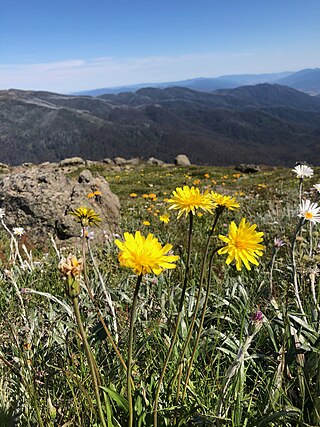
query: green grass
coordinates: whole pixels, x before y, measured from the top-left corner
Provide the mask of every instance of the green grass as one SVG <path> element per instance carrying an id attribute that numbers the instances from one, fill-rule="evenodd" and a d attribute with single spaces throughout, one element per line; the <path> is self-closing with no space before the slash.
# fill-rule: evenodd
<path id="1" fill-rule="evenodd" d="M 117 233 L 141 231 L 145 235 L 152 232 L 162 244 L 173 243 L 173 252 L 180 256 L 177 267 L 158 276 L 148 275 L 143 277 L 139 293 L 134 336 L 132 370 L 134 427 L 153 427 L 154 401 L 160 375 L 172 338 L 182 290 L 187 259 L 188 218 L 177 219 L 177 212 L 170 210 L 170 223 L 164 225 L 159 219 L 161 214 L 168 213 L 167 199 L 177 186 L 196 185 L 202 190 L 212 190 L 231 196 L 235 195 L 241 206 L 238 211 L 224 211 L 219 220 L 210 245 L 210 252 L 220 245 L 219 234 L 227 235 L 231 220 L 238 224 L 242 216 L 264 233 L 265 253 L 251 271 L 237 271 L 233 263 L 229 267 L 225 263 L 225 256 L 215 255 L 212 271 L 209 296 L 199 343 L 195 349 L 209 271 L 207 266 L 193 333 L 181 361 L 181 354 L 195 310 L 205 244 L 213 221 L 211 214 L 195 215 L 188 281 L 177 337 L 159 394 L 158 426 L 218 426 L 222 427 L 289 426 L 320 426 L 320 300 L 319 288 L 320 246 L 319 223 L 312 230 L 313 251 L 310 255 L 310 231 L 307 223 L 298 234 L 294 257 L 296 268 L 292 263 L 290 242 L 298 221 L 298 181 L 290 170 L 282 168 L 266 169 L 257 174 L 247 175 L 239 174 L 230 167 L 192 167 L 186 168 L 142 166 L 136 169 L 118 172 L 102 166 L 91 171 L 105 176 L 113 192 L 119 196 L 121 204 L 121 221 Z M 58 257 L 53 249 L 47 254 L 36 254 L 32 263 L 18 241 L 21 257 L 30 263 L 22 265 L 10 249 L 10 237 L 1 229 L 0 322 L 0 426 L 101 426 L 90 368 L 72 309 L 72 300 L 66 295 L 66 283 L 58 270 L 59 259 L 70 252 L 79 258 L 83 255 L 75 248 L 62 249 Z M 110 241 L 102 245 L 91 242 L 91 255 L 86 251 L 88 270 L 87 284 L 93 290 L 96 307 L 88 295 L 83 276 L 79 300 L 81 317 L 101 381 L 100 395 L 106 426 L 126 426 L 128 421 L 128 400 L 126 384 L 126 372 L 108 338 L 97 313 L 98 308 L 123 358 L 127 360 L 130 313 L 136 277 L 131 270 L 120 267 L 117 258 L 118 250 L 110 235 Z M 314 177 L 304 181 L 305 197 L 315 200 L 317 196 L 308 190 L 319 181 L 320 168 L 316 168 Z M 295 272 L 304 315 L 297 305 L 293 282 Z M 195 354 L 188 383 L 185 378 L 193 350 Z M 275 236 L 287 244 L 276 251 L 273 243 Z M 254 321 L 251 316 L 259 310 L 263 313 L 263 323 Z M 270 296 L 271 272 L 273 292 Z"/>

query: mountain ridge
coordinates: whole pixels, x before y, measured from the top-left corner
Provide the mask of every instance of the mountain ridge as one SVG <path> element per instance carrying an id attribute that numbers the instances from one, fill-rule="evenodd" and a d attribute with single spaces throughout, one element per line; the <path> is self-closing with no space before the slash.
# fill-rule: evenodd
<path id="1" fill-rule="evenodd" d="M 159 83 L 148 83 L 128 85 L 114 87 L 100 88 L 91 90 L 75 92 L 74 95 L 80 95 L 99 96 L 105 94 L 117 94 L 123 92 L 128 92 L 136 91 L 144 87 L 166 88 L 167 87 L 184 87 L 200 91 L 209 92 L 220 89 L 231 89 L 245 85 L 254 85 L 264 83 L 286 85 L 295 89 L 303 91 L 312 95 L 320 94 L 320 68 L 306 69 L 293 72 L 288 71 L 277 73 L 251 74 L 240 74 L 224 75 L 216 77 L 202 77 L 184 80 Z"/>
<path id="2" fill-rule="evenodd" d="M 277 165 L 293 165 L 297 159 L 320 165 L 320 99 L 284 86 L 264 84 L 206 93 L 180 87 L 160 89 L 156 88 L 144 88 L 132 93 L 113 94 L 97 97 L 62 95 L 48 92 L 9 90 L 0 92 L 0 162 L 16 165 L 25 162 L 40 163 L 44 161 L 58 161 L 66 157 L 79 156 L 92 160 L 100 160 L 106 157 L 158 157 L 169 163 L 177 154 L 186 153 L 194 164 L 230 165 L 244 162 Z"/>

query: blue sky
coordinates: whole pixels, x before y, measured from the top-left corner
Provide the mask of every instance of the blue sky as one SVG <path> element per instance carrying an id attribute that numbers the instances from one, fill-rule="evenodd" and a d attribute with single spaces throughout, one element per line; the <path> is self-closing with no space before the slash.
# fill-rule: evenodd
<path id="1" fill-rule="evenodd" d="M 0 89 L 16 88 L 53 91 L 66 93 L 74 91 L 138 83 L 180 80 L 196 77 L 212 77 L 228 74 L 258 73 L 288 71 L 320 67 L 320 0 L 160 0 L 156 1 L 130 0 L 0 0 Z"/>

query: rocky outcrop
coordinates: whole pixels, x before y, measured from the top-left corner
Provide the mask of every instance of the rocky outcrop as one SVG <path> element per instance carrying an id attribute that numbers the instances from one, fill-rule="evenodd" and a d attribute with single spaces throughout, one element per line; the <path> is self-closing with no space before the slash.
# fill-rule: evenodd
<path id="1" fill-rule="evenodd" d="M 61 167 L 72 166 L 76 166 L 80 165 L 85 164 L 85 160 L 83 158 L 79 157 L 73 157 L 71 158 L 67 158 L 61 161 L 60 160 L 59 166 Z"/>
<path id="2" fill-rule="evenodd" d="M 98 241 L 98 235 L 110 234 L 118 224 L 120 215 L 119 213 L 120 205 L 118 197 L 112 193 L 106 180 L 100 176 L 93 176 L 89 170 L 82 171 L 77 179 L 71 179 L 64 174 L 61 168 L 49 165 L 45 166 L 20 169 L 2 177 L 0 184 L 0 207 L 5 209 L 5 222 L 10 227 L 23 227 L 29 235 L 31 240 L 38 241 L 45 238 L 50 233 L 54 234 L 59 240 L 65 240 L 80 235 L 80 226 L 76 222 L 74 217 L 68 214 L 73 209 L 83 206 L 92 208 L 102 219 L 101 226 L 95 232 Z"/>
<path id="3" fill-rule="evenodd" d="M 164 165 L 165 162 L 156 158 L 152 157 L 150 157 L 147 162 L 147 164 L 151 165 L 160 166 Z"/>

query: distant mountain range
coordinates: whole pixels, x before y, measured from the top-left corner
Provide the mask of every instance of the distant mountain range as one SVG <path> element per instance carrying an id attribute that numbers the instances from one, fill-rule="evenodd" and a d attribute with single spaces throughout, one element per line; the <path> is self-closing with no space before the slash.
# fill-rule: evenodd
<path id="1" fill-rule="evenodd" d="M 80 95 L 99 96 L 105 94 L 115 94 L 123 92 L 133 92 L 145 87 L 163 88 L 172 87 L 184 87 L 198 91 L 211 92 L 220 89 L 230 89 L 246 85 L 253 85 L 265 83 L 285 85 L 312 95 L 320 94 L 320 68 L 314 69 L 306 69 L 296 72 L 288 72 L 264 74 L 257 74 L 229 75 L 212 78 L 198 78 L 179 81 L 160 83 L 150 83 L 122 86 L 107 88 L 103 88 L 85 91 L 75 93 L 74 95 Z"/>
<path id="2" fill-rule="evenodd" d="M 242 162 L 292 166 L 298 160 L 320 165 L 320 97 L 310 95 L 282 85 L 265 83 L 252 86 L 242 86 L 235 89 L 221 89 L 211 93 L 182 87 L 158 88 L 145 88 L 132 92 L 104 95 L 96 97 L 63 95 L 47 92 L 24 91 L 16 90 L 0 91 L 0 162 L 15 164 L 26 162 L 58 161 L 66 157 L 81 156 L 87 159 L 98 160 L 108 157 L 122 156 L 128 158 L 136 156 L 146 159 L 153 156 L 171 163 L 176 155 L 182 153 L 187 154 L 192 162 L 197 164 L 230 165 Z"/>

